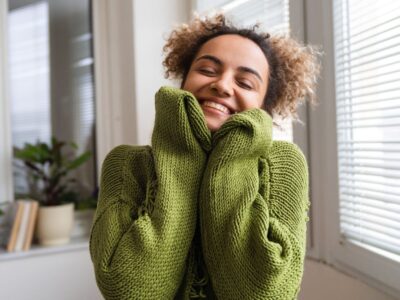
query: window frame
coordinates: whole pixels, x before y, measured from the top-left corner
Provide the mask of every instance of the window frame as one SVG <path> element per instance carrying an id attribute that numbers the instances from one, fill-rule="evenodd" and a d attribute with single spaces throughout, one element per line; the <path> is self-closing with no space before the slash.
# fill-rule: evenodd
<path id="1" fill-rule="evenodd" d="M 7 1 L 0 1 L 0 80 L 0 129 L 1 127 L 0 133 L 0 158 L 0 204 L 12 202 L 14 196 L 12 174 L 12 159 L 11 128 L 11 122 L 8 92 L 7 85 L 8 81 L 7 72 L 8 68 L 7 63 L 7 17 L 8 5 Z"/>
<path id="2" fill-rule="evenodd" d="M 321 45 L 323 50 L 322 63 L 322 71 L 318 85 L 317 96 L 319 100 L 319 105 L 317 109 L 308 111 L 309 119 L 310 183 L 311 187 L 310 193 L 312 205 L 311 216 L 313 223 L 313 237 L 316 242 L 311 257 L 328 264 L 340 271 L 355 277 L 373 287 L 396 298 L 400 293 L 400 286 L 398 286 L 398 278 L 400 278 L 400 262 L 391 260 L 341 239 L 340 232 L 339 205 L 338 160 L 337 151 L 336 118 L 334 45 L 333 34 L 333 0 L 323 1 L 310 0 L 305 2 L 305 19 L 307 42 L 314 45 Z"/>
<path id="3" fill-rule="evenodd" d="M 124 93 L 129 93 L 127 88 L 121 90 L 116 88 L 111 79 L 116 77 L 118 72 L 116 68 L 112 68 L 110 58 L 116 59 L 120 54 L 123 45 L 117 48 L 111 40 L 111 31 L 116 32 L 120 26 L 119 20 L 111 19 L 113 15 L 108 4 L 105 0 L 100 0 L 96 5 L 92 5 L 93 47 L 95 52 L 94 75 L 95 100 L 96 146 L 97 151 L 96 160 L 96 168 L 98 183 L 100 178 L 102 162 L 107 153 L 115 146 L 122 143 L 123 135 L 127 131 L 126 128 L 135 128 L 135 124 L 131 117 L 128 121 L 121 122 L 120 111 L 132 112 L 126 102 L 111 100 L 114 99 L 121 99 L 120 95 Z M 13 152 L 11 130 L 11 113 L 10 100 L 8 86 L 8 66 L 7 61 L 8 29 L 8 1 L 4 0 L 0 0 L 0 129 L 0 175 L 0 205 L 14 202 L 13 171 Z M 115 9 L 122 13 L 123 9 L 118 7 Z M 127 64 L 127 68 L 132 68 L 132 64 Z M 130 80 L 130 76 L 125 80 Z"/>
<path id="4" fill-rule="evenodd" d="M 114 147 L 121 144 L 138 144 L 137 104 L 135 100 L 136 85 L 134 47 L 134 4 L 130 1 L 116 2 L 111 5 L 109 0 L 97 0 L 92 2 L 93 47 L 94 53 L 95 100 L 96 112 L 96 135 L 98 182 L 100 181 L 102 163 L 108 152 Z M 126 19 L 132 21 L 125 24 Z"/>

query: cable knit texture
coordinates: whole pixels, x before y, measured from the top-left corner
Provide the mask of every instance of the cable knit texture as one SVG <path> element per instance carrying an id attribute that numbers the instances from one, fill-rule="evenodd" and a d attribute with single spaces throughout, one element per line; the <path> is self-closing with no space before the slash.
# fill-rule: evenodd
<path id="1" fill-rule="evenodd" d="M 98 286 L 105 299 L 250 299 L 291 300 L 296 299 L 302 277 L 305 252 L 307 212 L 309 207 L 308 194 L 308 176 L 306 160 L 298 147 L 290 143 L 272 141 L 272 119 L 262 109 L 253 109 L 234 115 L 212 136 L 207 128 L 201 107 L 191 93 L 164 86 L 156 95 L 156 120 L 152 138 L 152 146 L 136 146 L 122 145 L 115 148 L 107 155 L 102 167 L 99 199 L 90 238 L 90 252 Z"/>

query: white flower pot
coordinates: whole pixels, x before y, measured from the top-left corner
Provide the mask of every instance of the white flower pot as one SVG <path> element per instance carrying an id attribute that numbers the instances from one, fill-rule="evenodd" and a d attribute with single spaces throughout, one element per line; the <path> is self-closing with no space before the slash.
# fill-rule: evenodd
<path id="1" fill-rule="evenodd" d="M 60 245 L 67 244 L 70 240 L 72 230 L 74 221 L 74 203 L 63 204 L 63 205 L 43 207 L 39 207 L 38 216 L 35 234 L 40 244 L 46 246 Z"/>
<path id="2" fill-rule="evenodd" d="M 76 210 L 74 213 L 74 224 L 71 235 L 71 238 L 76 238 L 89 237 L 92 226 L 95 213 L 95 209 L 86 209 L 84 210 Z"/>

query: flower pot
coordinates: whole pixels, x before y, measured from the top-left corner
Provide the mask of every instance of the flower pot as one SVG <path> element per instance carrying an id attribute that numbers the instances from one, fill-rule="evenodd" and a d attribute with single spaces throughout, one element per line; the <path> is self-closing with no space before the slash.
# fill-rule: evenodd
<path id="1" fill-rule="evenodd" d="M 89 237 L 92 226 L 95 213 L 95 209 L 86 209 L 84 210 L 75 210 L 74 215 L 74 224 L 71 235 L 72 238 L 76 238 Z"/>
<path id="2" fill-rule="evenodd" d="M 69 203 L 67 204 L 59 205 L 57 206 L 39 207 L 38 214 L 36 229 L 35 233 L 38 240 L 39 244 L 46 246 L 60 245 L 67 244 L 70 240 L 74 219 L 74 203 Z"/>

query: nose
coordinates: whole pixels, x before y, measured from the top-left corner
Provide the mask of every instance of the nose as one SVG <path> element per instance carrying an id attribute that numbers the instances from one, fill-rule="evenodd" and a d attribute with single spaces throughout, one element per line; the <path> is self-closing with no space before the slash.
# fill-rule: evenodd
<path id="1" fill-rule="evenodd" d="M 219 77 L 214 81 L 210 84 L 210 88 L 213 92 L 217 92 L 219 96 L 223 96 L 228 97 L 232 95 L 233 93 L 233 87 L 232 80 L 229 75 L 225 74 L 223 74 L 223 75 Z"/>

